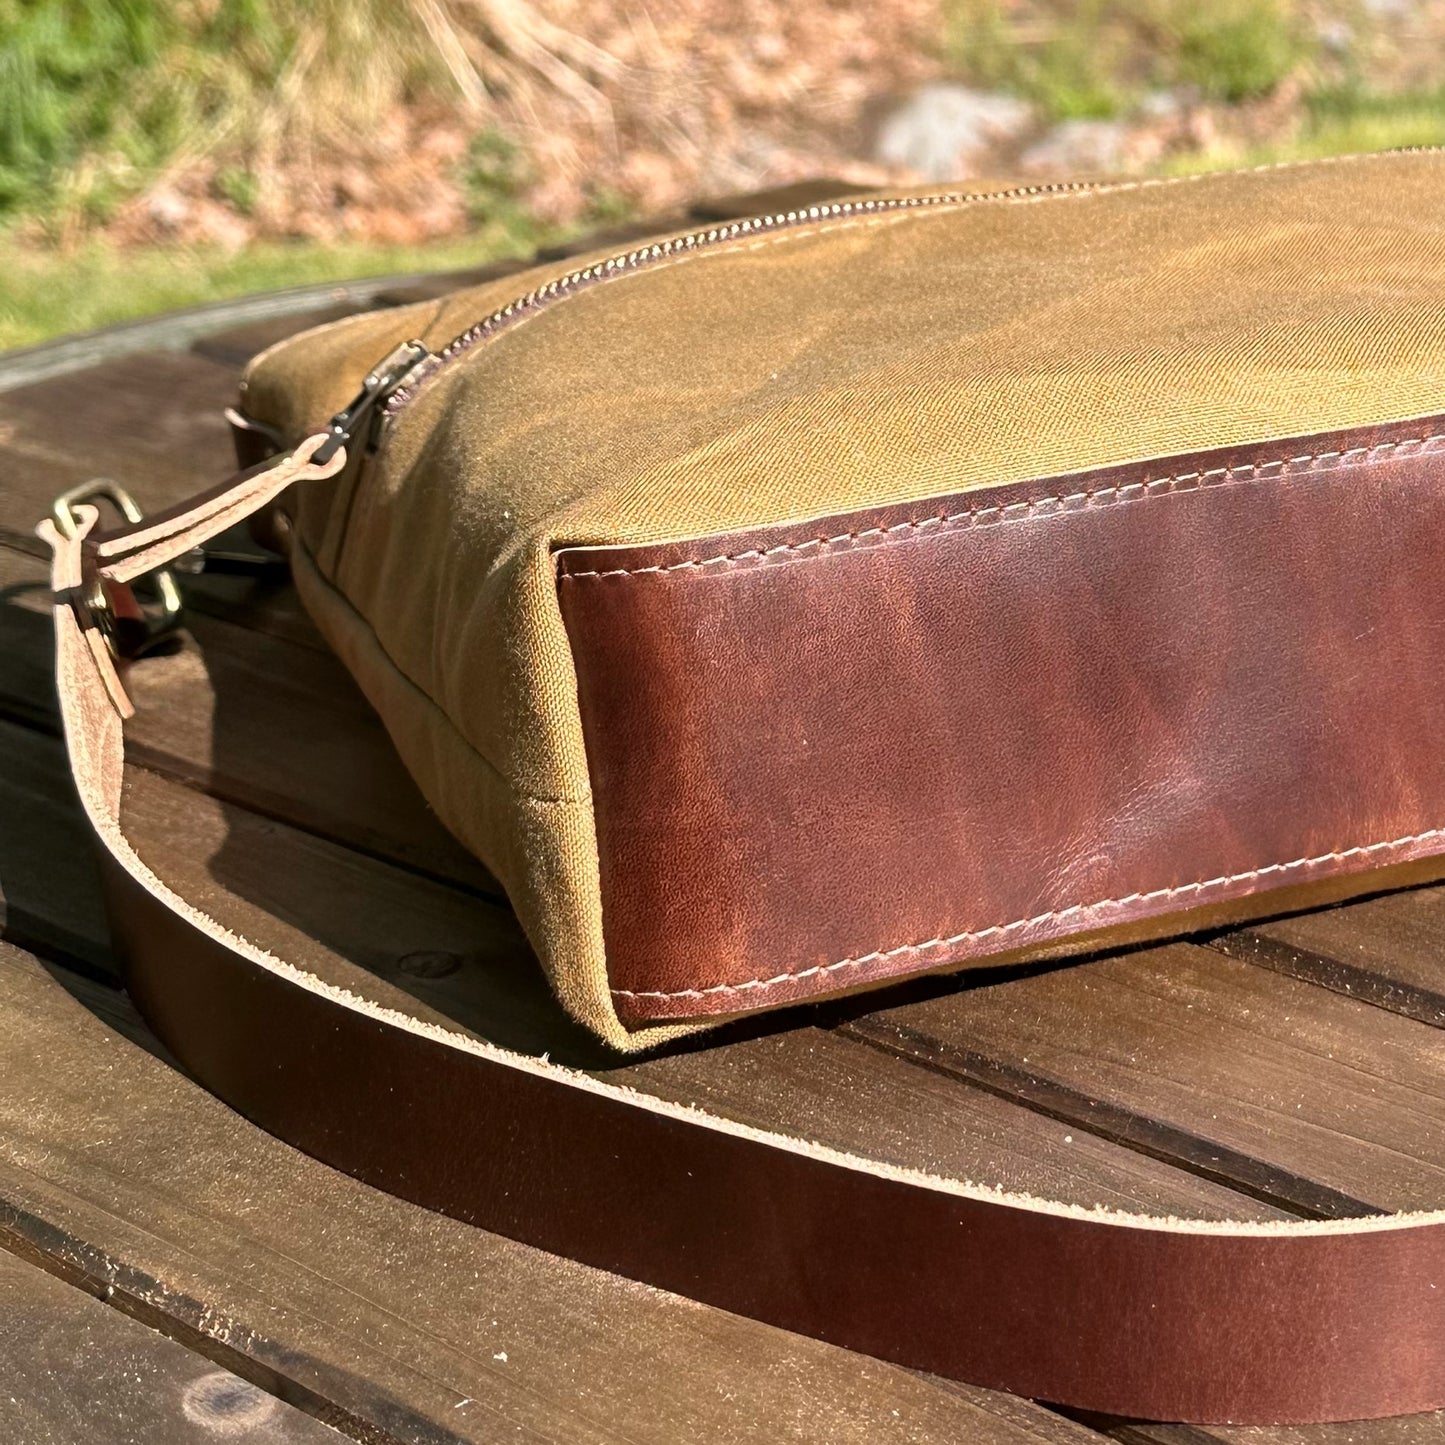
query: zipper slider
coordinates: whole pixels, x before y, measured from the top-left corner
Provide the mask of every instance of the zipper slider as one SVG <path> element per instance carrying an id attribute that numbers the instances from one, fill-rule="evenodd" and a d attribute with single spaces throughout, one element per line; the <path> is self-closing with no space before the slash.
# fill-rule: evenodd
<path id="1" fill-rule="evenodd" d="M 419 340 L 410 340 L 399 345 L 377 364 L 365 378 L 359 391 L 348 406 L 334 416 L 324 429 L 328 437 L 311 457 L 312 464 L 323 465 L 343 446 L 349 446 L 373 418 L 376 411 L 432 354 Z"/>

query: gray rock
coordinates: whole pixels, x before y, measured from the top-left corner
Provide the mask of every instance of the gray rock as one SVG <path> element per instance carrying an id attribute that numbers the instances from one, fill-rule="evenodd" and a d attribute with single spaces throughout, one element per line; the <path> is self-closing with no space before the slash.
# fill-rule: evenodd
<path id="1" fill-rule="evenodd" d="M 1032 174 L 1069 175 L 1083 173 L 1103 173 L 1122 169 L 1130 136 L 1128 130 L 1122 123 L 1099 120 L 1074 120 L 1060 123 L 1035 144 L 1026 150 L 1021 159 L 1022 170 Z"/>
<path id="2" fill-rule="evenodd" d="M 1139 115 L 1146 120 L 1171 120 L 1177 118 L 1186 108 L 1184 98 L 1173 90 L 1153 90 L 1144 95 L 1138 107 Z"/>
<path id="3" fill-rule="evenodd" d="M 878 132 L 874 156 L 883 165 L 915 171 L 929 180 L 946 180 L 957 176 L 992 146 L 1015 138 L 1029 125 L 1032 113 L 1028 103 L 1004 94 L 979 92 L 957 84 L 938 83 L 925 86 L 884 120 Z"/>
<path id="4" fill-rule="evenodd" d="M 160 185 L 146 199 L 146 206 L 152 221 L 159 227 L 166 230 L 179 230 L 191 217 L 193 208 L 190 201 L 169 185 Z"/>

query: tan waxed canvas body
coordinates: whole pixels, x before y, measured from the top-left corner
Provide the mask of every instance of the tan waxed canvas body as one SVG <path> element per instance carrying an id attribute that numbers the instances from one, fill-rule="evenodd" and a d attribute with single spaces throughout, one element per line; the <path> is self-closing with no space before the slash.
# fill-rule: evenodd
<path id="1" fill-rule="evenodd" d="M 1236 540 L 1185 582 L 1212 609 L 1208 575 L 1226 575 L 1208 636 L 1228 634 L 1263 607 L 1268 551 L 1227 572 L 1257 534 L 1291 557 L 1292 577 L 1368 586 L 1347 564 L 1350 529 L 1361 528 L 1384 586 L 1351 607 L 1406 608 L 1408 572 L 1379 516 L 1392 496 L 1418 492 L 1427 518 L 1438 488 L 1429 426 L 1395 426 L 1445 409 L 1445 156 L 1403 153 L 1184 179 L 851 202 L 540 269 L 417 305 L 358 316 L 294 337 L 260 356 L 246 373 L 243 413 L 295 442 L 347 403 L 378 358 L 413 337 L 435 355 L 468 338 L 389 402 L 370 454 L 293 491 L 293 569 L 304 601 L 374 703 L 432 806 L 499 876 L 565 1007 L 617 1047 L 636 1048 L 718 1018 L 926 969 L 1075 950 L 1440 873 L 1430 789 L 1402 781 L 1398 758 L 1367 759 L 1390 796 L 1346 803 L 1351 835 L 1282 837 L 1235 868 L 1238 819 L 1223 817 L 1224 862 L 1130 884 L 1131 860 L 1194 842 L 1186 815 L 1214 817 L 1308 776 L 1324 788 L 1348 738 L 1319 736 L 1320 770 L 1259 778 L 1248 761 L 1262 678 L 1213 679 L 1249 702 L 1234 725 L 1214 711 L 1178 713 L 1234 732 L 1228 786 L 1163 763 L 1144 805 L 1090 797 L 1108 838 L 1067 838 L 1067 869 L 1032 845 L 998 866 L 1010 875 L 1070 873 L 1080 891 L 1022 905 L 1019 920 L 968 915 L 973 875 L 947 870 L 867 903 L 906 931 L 838 946 L 847 956 L 769 956 L 745 900 L 688 880 L 627 875 L 648 844 L 626 832 L 626 790 L 610 795 L 607 833 L 629 852 L 599 852 L 598 749 L 610 719 L 582 713 L 617 689 L 578 652 L 591 617 L 613 617 L 644 694 L 650 655 L 631 597 L 677 646 L 658 666 L 720 667 L 725 713 L 683 697 L 680 729 L 746 725 L 751 715 L 730 679 L 792 677 L 817 658 L 729 660 L 730 593 L 708 613 L 706 646 L 697 643 L 705 562 L 728 574 L 740 618 L 762 588 L 815 588 L 780 596 L 788 645 L 809 652 L 808 615 L 837 620 L 850 586 L 908 599 L 910 629 L 868 611 L 864 635 L 909 653 L 922 727 L 1005 679 L 991 716 L 1007 732 L 1070 731 L 1066 692 L 1023 695 L 1012 680 L 1069 666 L 1066 644 L 996 674 L 971 638 L 946 683 L 926 665 L 939 578 L 994 579 L 969 605 L 979 617 L 1016 571 L 1032 578 L 1029 597 L 1080 597 L 1074 532 L 1033 526 L 1048 515 L 1086 511 L 1106 545 L 1128 518 L 1130 558 L 1109 563 L 1152 600 L 1216 532 Z M 638 919 L 656 897 L 660 929 L 715 912 L 729 919 L 738 973 L 632 993 L 685 1000 L 668 1012 L 620 1015 L 607 929 L 626 890 Z M 812 880 L 831 875 L 867 895 L 871 859 L 850 843 L 850 781 L 821 833 L 798 800 L 767 824 L 772 852 L 717 877 L 801 884 L 825 934 L 836 896 Z M 788 736 L 788 719 L 833 717 L 824 690 L 800 702 L 771 688 L 755 697 L 757 749 L 777 754 L 784 797 L 793 759 L 830 741 Z M 889 804 L 868 792 L 869 837 L 901 857 L 940 820 L 922 792 Z M 1136 759 L 1108 700 L 1085 772 L 1108 774 L 1113 750 Z M 926 756 L 941 777 L 979 766 L 972 728 Z M 686 843 L 691 793 L 725 781 L 692 777 L 657 816 Z M 627 577 L 595 610 L 577 590 L 578 623 L 564 618 L 564 590 Z M 1078 670 L 1114 686 L 1097 630 Z M 1150 642 L 1149 677 L 1174 676 L 1166 637 Z M 1034 836 L 1047 836 L 1050 799 L 1022 800 Z M 621 756 L 653 746 L 618 712 Z M 1056 633 L 1023 602 L 1028 647 Z M 1345 607 L 1325 591 L 1311 601 L 1327 629 Z M 809 549 L 865 558 L 856 565 L 813 567 Z M 1151 471 L 1154 461 L 1209 452 L 1220 461 Z M 1002 611 L 993 622 L 1001 655 L 1016 650 Z M 1011 827 L 1008 796 L 991 808 L 997 837 Z M 1315 534 L 1333 539 L 1318 559 L 1293 544 Z M 733 817 L 723 868 L 749 830 Z M 1309 486 L 1244 487 L 1307 473 Z M 1133 699 L 1144 731 L 1162 708 Z M 964 917 L 929 920 L 939 897 Z M 948 560 L 964 522 L 972 551 Z M 1131 505 L 1166 490 L 1178 505 Z M 1404 699 L 1432 719 L 1436 697 Z M 774 994 L 745 987 L 807 979 Z M 1151 563 L 1148 527 L 1167 549 Z"/>

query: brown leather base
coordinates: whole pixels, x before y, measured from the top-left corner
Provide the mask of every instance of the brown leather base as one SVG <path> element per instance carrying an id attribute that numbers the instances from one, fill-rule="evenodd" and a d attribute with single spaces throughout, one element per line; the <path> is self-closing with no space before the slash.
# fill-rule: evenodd
<path id="1" fill-rule="evenodd" d="M 405 1198 L 539 1247 L 743 1314 L 919 1369 L 1089 1409 L 1165 1419 L 1300 1422 L 1430 1410 L 1445 1401 L 1445 1225 L 1410 1229 L 1358 1220 L 1314 1234 L 1194 1232 L 1140 1219 L 1136 1226 L 956 1193 L 858 1161 L 851 1167 L 802 1146 L 708 1125 L 613 1091 L 591 1091 L 410 1032 L 253 965 L 175 915 L 125 872 L 107 868 L 112 919 L 128 965 L 127 984 L 154 1030 L 201 1082 L 259 1124 L 316 1157 Z"/>
<path id="2" fill-rule="evenodd" d="M 650 547 L 569 549 L 557 553 L 561 607 L 573 650 L 594 795 L 609 976 L 619 1015 L 632 1022 L 739 1013 L 933 969 L 1169 929 L 1169 918 L 1224 904 L 1229 918 L 1281 911 L 1275 890 L 1328 883 L 1330 897 L 1371 888 L 1371 870 L 1445 852 L 1445 592 L 1438 587 L 1438 540 L 1445 523 L 1445 439 L 1427 419 L 1124 466 L 794 526 Z"/>

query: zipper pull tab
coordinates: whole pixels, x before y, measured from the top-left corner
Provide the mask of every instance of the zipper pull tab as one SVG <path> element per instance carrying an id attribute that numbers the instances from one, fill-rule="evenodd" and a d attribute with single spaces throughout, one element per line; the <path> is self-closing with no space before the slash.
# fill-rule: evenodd
<path id="1" fill-rule="evenodd" d="M 425 345 L 416 339 L 400 344 L 368 373 L 359 391 L 346 408 L 336 414 L 324 429 L 328 437 L 311 457 L 314 464 L 323 466 L 342 446 L 349 446 L 367 425 L 377 408 L 389 398 L 431 354 Z"/>

